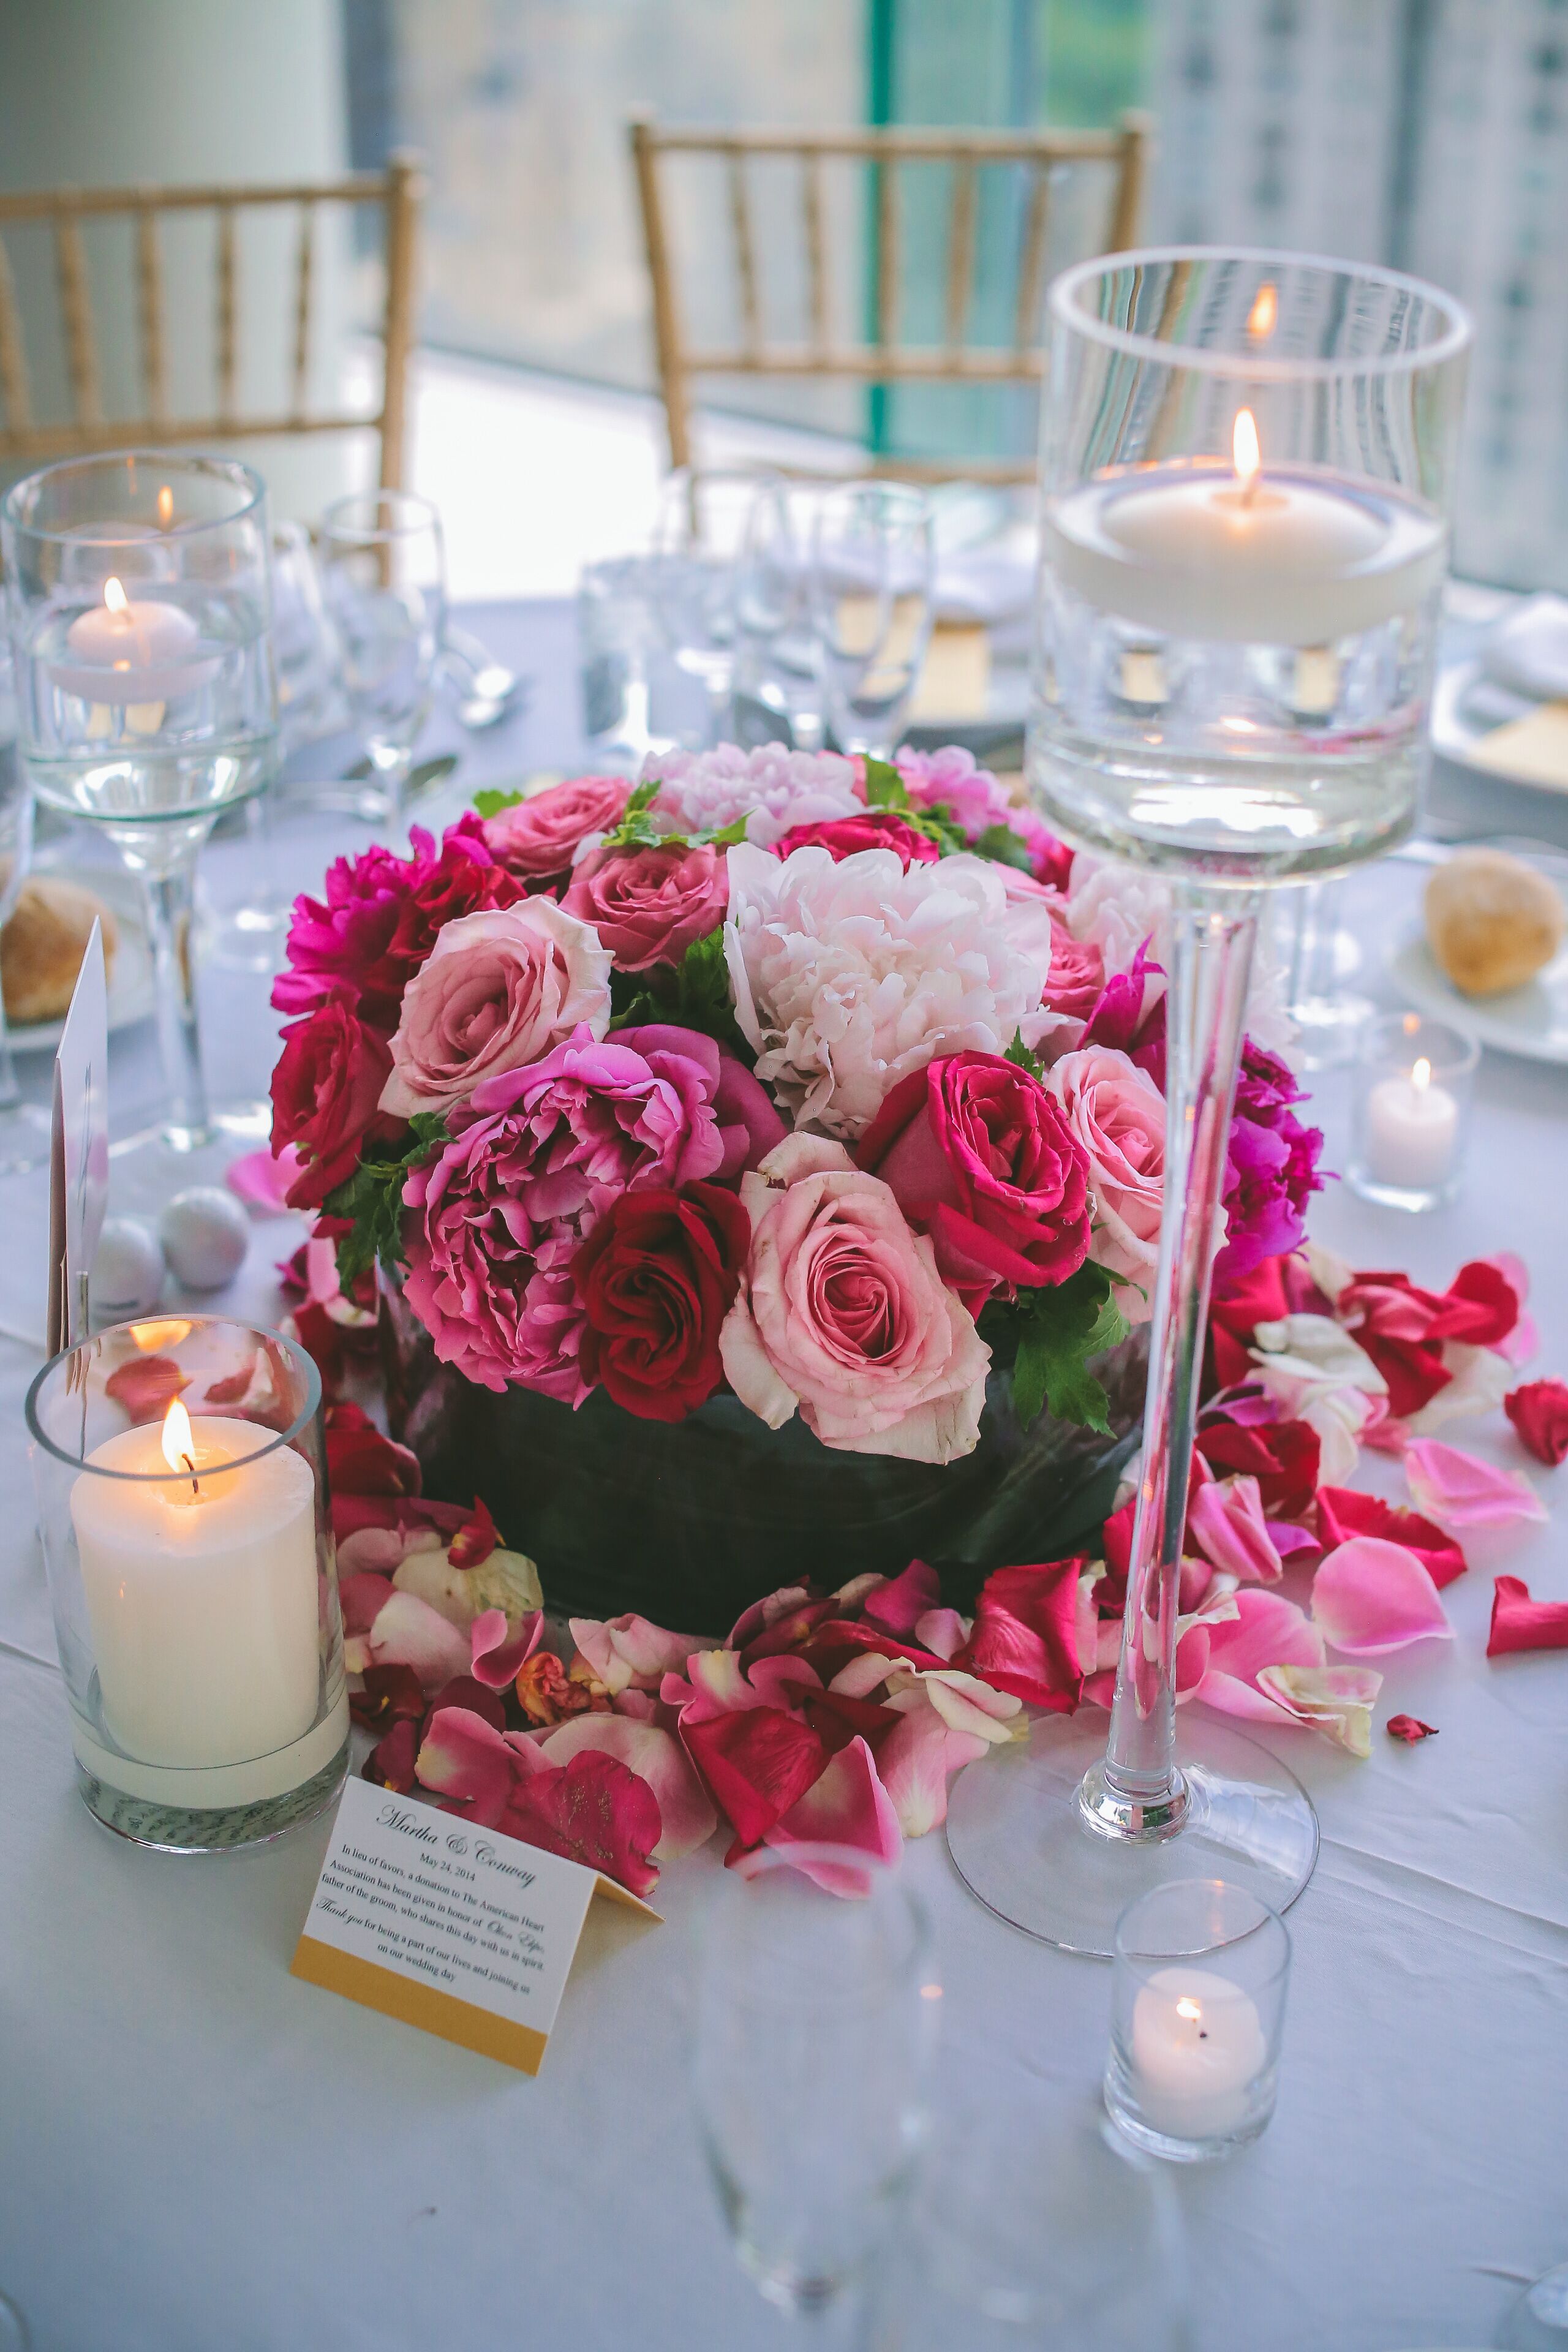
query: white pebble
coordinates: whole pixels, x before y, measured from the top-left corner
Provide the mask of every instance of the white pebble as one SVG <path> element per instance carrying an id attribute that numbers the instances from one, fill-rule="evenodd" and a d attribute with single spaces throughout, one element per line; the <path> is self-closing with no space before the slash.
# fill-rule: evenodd
<path id="1" fill-rule="evenodd" d="M 108 1218 L 103 1224 L 91 1271 L 89 1289 L 94 1315 L 110 1322 L 144 1313 L 159 1302 L 164 1276 L 164 1260 L 157 1239 L 148 1223 L 132 1218 Z"/>
<path id="2" fill-rule="evenodd" d="M 159 1220 L 159 1236 L 170 1270 L 185 1288 L 200 1291 L 216 1289 L 229 1282 L 247 1255 L 250 1231 L 245 1210 L 231 1194 L 213 1187 L 197 1187 L 180 1193 L 168 1202 Z"/>

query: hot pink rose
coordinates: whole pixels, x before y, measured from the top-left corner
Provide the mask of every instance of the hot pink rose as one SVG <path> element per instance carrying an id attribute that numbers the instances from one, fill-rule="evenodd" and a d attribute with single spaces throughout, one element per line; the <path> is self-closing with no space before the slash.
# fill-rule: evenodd
<path id="1" fill-rule="evenodd" d="M 1047 1072 L 1046 1086 L 1066 1113 L 1070 1128 L 1087 1155 L 1097 1210 L 1088 1255 L 1121 1280 L 1116 1302 L 1129 1323 L 1145 1321 L 1152 1310 L 1152 1278 L 1158 1256 L 1164 1174 L 1164 1102 L 1153 1081 L 1121 1051 L 1093 1046 L 1064 1056 Z"/>
<path id="2" fill-rule="evenodd" d="M 976 1316 L 992 1292 L 1060 1283 L 1081 1265 L 1089 1249 L 1088 1160 L 1061 1108 L 1039 1081 L 1004 1057 L 963 1052 L 933 1063 L 896 1085 L 858 1147 L 858 1161 L 889 1184 L 911 1224 L 931 1237 L 941 1274 Z"/>
<path id="3" fill-rule="evenodd" d="M 845 1148 L 826 1139 L 796 1133 L 742 1180 L 742 1199 L 752 1219 L 752 1241 L 747 1274 L 724 1325 L 721 1346 L 725 1370 L 740 1400 L 774 1429 L 799 1410 L 808 1428 L 827 1446 L 942 1464 L 969 1453 L 977 1442 L 990 1356 L 966 1308 L 942 1280 L 930 1240 L 912 1234 L 889 1185 L 856 1168 Z"/>
<path id="4" fill-rule="evenodd" d="M 632 787 L 623 779 L 608 776 L 585 776 L 563 782 L 518 803 L 483 823 L 484 840 L 492 856 L 513 876 L 537 887 L 564 879 L 571 871 L 574 854 L 586 835 L 612 831 L 623 815 Z"/>
<path id="5" fill-rule="evenodd" d="M 679 965 L 689 946 L 721 926 L 727 908 L 728 885 L 724 854 L 708 844 L 685 847 L 649 847 L 593 850 L 576 865 L 562 903 L 569 912 L 595 927 L 616 965 L 626 971 L 640 971 L 657 964 Z"/>
<path id="6" fill-rule="evenodd" d="M 601 1038 L 609 1024 L 611 956 L 590 927 L 547 897 L 536 896 L 506 908 L 478 912 L 452 921 L 440 931 L 426 964 L 409 982 L 391 1048 L 393 1066 L 381 1097 L 381 1108 L 405 1118 L 420 1110 L 439 1110 L 467 1099 L 482 1080 L 537 1061 L 582 1024 Z"/>
<path id="7" fill-rule="evenodd" d="M 837 861 L 867 848 L 884 847 L 895 849 L 906 869 L 913 863 L 936 863 L 942 855 L 937 843 L 893 810 L 868 809 L 850 816 L 795 824 L 773 844 L 774 854 L 783 859 L 803 846 L 824 846 Z"/>

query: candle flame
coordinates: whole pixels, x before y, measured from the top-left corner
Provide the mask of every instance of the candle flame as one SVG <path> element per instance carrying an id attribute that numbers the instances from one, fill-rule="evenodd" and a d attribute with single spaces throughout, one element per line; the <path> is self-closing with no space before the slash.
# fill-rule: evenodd
<path id="1" fill-rule="evenodd" d="M 105 581 L 104 593 L 104 604 L 110 613 L 118 614 L 125 612 L 129 602 L 124 588 L 117 577 L 111 575 Z"/>
<path id="2" fill-rule="evenodd" d="M 1201 2004 L 1196 2000 L 1187 1996 L 1178 2000 L 1175 2005 L 1178 2015 L 1189 2021 L 1195 2022 L 1200 2021 L 1203 2013 Z"/>
<path id="3" fill-rule="evenodd" d="M 190 1470 L 195 1444 L 189 1413 L 178 1397 L 171 1399 L 165 1413 L 162 1434 L 162 1448 L 165 1460 L 173 1470 Z"/>
<path id="4" fill-rule="evenodd" d="M 1278 301 L 1277 289 L 1272 282 L 1266 281 L 1259 289 L 1247 320 L 1247 332 L 1255 341 L 1264 341 L 1272 333 L 1278 319 Z"/>
<path id="5" fill-rule="evenodd" d="M 177 1318 L 160 1318 L 137 1323 L 130 1326 L 130 1335 L 138 1350 L 144 1353 L 157 1353 L 166 1347 L 176 1347 L 188 1336 L 192 1327 L 188 1320 Z"/>
<path id="6" fill-rule="evenodd" d="M 1416 1059 L 1412 1071 L 1412 1084 L 1418 1092 L 1424 1091 L 1430 1085 L 1432 1075 L 1431 1062 L 1424 1056 Z"/>
<path id="7" fill-rule="evenodd" d="M 1233 463 L 1244 502 L 1249 500 L 1256 485 L 1261 464 L 1259 442 L 1255 419 L 1249 408 L 1244 407 L 1237 412 L 1233 431 Z"/>
<path id="8" fill-rule="evenodd" d="M 172 524 L 174 513 L 174 497 L 172 487 L 166 484 L 160 488 L 157 499 L 157 512 L 160 526 L 166 529 Z"/>

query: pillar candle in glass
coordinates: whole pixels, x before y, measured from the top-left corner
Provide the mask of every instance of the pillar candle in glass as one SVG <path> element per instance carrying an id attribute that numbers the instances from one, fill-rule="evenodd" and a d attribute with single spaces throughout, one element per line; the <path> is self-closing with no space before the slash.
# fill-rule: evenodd
<path id="1" fill-rule="evenodd" d="M 1479 1045 L 1448 1025 L 1412 1013 L 1385 1014 L 1366 1025 L 1353 1075 L 1352 1141 L 1348 1175 L 1355 1191 L 1380 1204 L 1412 1211 L 1428 1210 L 1453 1197 L 1460 1181 L 1474 1076 L 1479 1059 Z"/>

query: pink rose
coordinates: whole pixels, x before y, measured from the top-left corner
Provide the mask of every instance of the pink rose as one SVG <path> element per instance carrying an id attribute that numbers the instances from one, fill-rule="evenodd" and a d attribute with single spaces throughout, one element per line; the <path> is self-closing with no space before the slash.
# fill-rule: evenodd
<path id="1" fill-rule="evenodd" d="M 1100 998 L 1105 983 L 1105 966 L 1100 949 L 1091 941 L 1078 941 L 1064 925 L 1052 919 L 1053 947 L 1044 1000 L 1053 1010 L 1086 1022 Z"/>
<path id="2" fill-rule="evenodd" d="M 865 848 L 892 847 L 906 869 L 913 863 L 937 863 L 942 854 L 936 841 L 918 829 L 894 810 L 868 809 L 850 816 L 795 824 L 772 845 L 775 855 L 784 859 L 803 846 L 822 846 L 837 861 Z"/>
<path id="3" fill-rule="evenodd" d="M 552 786 L 483 822 L 484 840 L 493 857 L 513 876 L 537 887 L 565 879 L 571 871 L 574 851 L 586 835 L 609 832 L 621 821 L 632 787 L 624 779 L 608 776 L 584 776 Z"/>
<path id="4" fill-rule="evenodd" d="M 1047 1072 L 1045 1085 L 1061 1107 L 1088 1160 L 1096 1208 L 1089 1256 L 1120 1279 L 1116 1301 L 1130 1324 L 1146 1320 L 1152 1310 L 1152 1278 L 1158 1256 L 1163 1186 L 1165 1113 L 1163 1098 L 1152 1080 L 1122 1052 L 1108 1047 L 1092 1047 L 1067 1055 Z"/>
<path id="5" fill-rule="evenodd" d="M 1038 1079 L 1003 1057 L 964 1052 L 933 1063 L 896 1085 L 858 1146 L 858 1160 L 889 1185 L 911 1224 L 932 1239 L 938 1269 L 975 1316 L 994 1289 L 1010 1298 L 1017 1287 L 1058 1284 L 1083 1264 L 1089 1240 L 1087 1158 L 1060 1108 Z"/>
<path id="6" fill-rule="evenodd" d="M 570 913 L 593 925 L 618 968 L 638 972 L 657 964 L 679 965 L 689 947 L 721 926 L 726 914 L 728 888 L 725 856 L 708 844 L 686 846 L 599 849 L 587 854 L 575 867 L 562 903 Z"/>
<path id="7" fill-rule="evenodd" d="M 721 1350 L 726 1373 L 741 1402 L 775 1429 L 799 1410 L 807 1427 L 827 1446 L 941 1464 L 968 1454 L 977 1443 L 990 1357 L 968 1311 L 940 1278 L 931 1241 L 911 1233 L 889 1185 L 858 1170 L 841 1144 L 797 1132 L 742 1180 L 742 1197 L 753 1226 L 749 1268 L 721 1332 Z"/>
<path id="8" fill-rule="evenodd" d="M 405 1118 L 416 1111 L 444 1109 L 467 1098 L 482 1080 L 537 1061 L 582 1024 L 602 1038 L 609 1024 L 611 957 L 590 927 L 547 897 L 535 896 L 507 908 L 477 912 L 450 922 L 439 932 L 428 960 L 408 983 L 391 1049 L 393 1066 L 381 1097 L 381 1108 Z"/>

